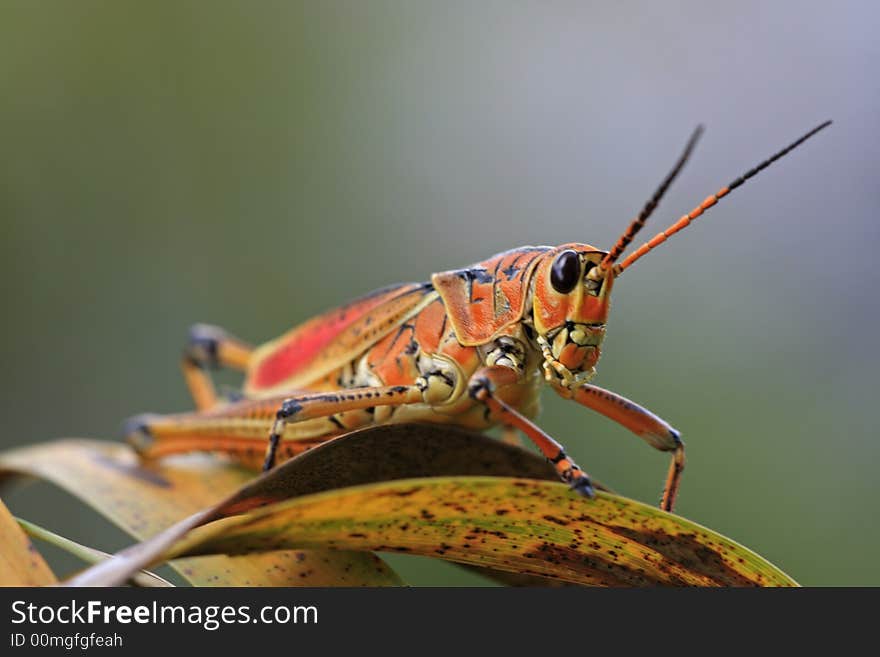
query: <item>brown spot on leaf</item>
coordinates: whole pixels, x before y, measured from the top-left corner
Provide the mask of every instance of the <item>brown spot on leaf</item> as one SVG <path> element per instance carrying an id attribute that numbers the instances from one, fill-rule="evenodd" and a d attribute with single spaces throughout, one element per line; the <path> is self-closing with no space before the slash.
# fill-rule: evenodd
<path id="1" fill-rule="evenodd" d="M 613 587 L 629 586 L 668 585 L 682 585 L 686 583 L 676 579 L 670 580 L 659 580 L 646 576 L 643 571 L 628 568 L 622 565 L 610 562 L 598 556 L 585 554 L 577 550 L 545 542 L 523 553 L 524 557 L 539 559 L 562 568 L 568 567 L 587 576 L 597 585 Z"/>
<path id="2" fill-rule="evenodd" d="M 637 529 L 609 525 L 608 528 L 615 533 L 637 542 L 650 548 L 672 561 L 691 571 L 707 577 L 723 586 L 756 586 L 760 584 L 748 578 L 726 564 L 719 553 L 695 539 L 693 534 L 672 535 L 659 530 Z"/>

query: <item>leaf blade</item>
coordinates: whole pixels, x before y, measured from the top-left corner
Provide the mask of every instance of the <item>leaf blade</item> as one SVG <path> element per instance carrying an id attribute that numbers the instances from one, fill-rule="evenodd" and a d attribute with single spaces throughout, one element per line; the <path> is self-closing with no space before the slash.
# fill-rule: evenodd
<path id="1" fill-rule="evenodd" d="M 251 472 L 208 457 L 183 458 L 148 467 L 142 465 L 128 446 L 104 441 L 69 439 L 6 451 L 0 455 L 0 476 L 28 475 L 47 480 L 72 493 L 138 539 L 146 539 L 237 489 L 253 477 Z M 171 565 L 193 584 L 204 586 L 266 586 L 401 585 L 401 580 L 383 561 L 371 554 L 299 550 L 292 554 L 266 554 L 247 559 L 223 556 L 176 562 Z"/>
<path id="2" fill-rule="evenodd" d="M 463 563 L 552 578 L 579 584 L 614 586 L 797 586 L 789 576 L 747 548 L 700 525 L 626 498 L 600 493 L 594 501 L 581 498 L 559 483 L 499 477 L 453 477 L 395 481 L 354 487 L 296 498 L 211 523 L 192 532 L 169 555 L 243 552 L 279 548 L 328 546 L 338 549 L 388 551 L 435 556 Z"/>
<path id="3" fill-rule="evenodd" d="M 0 499 L 0 586 L 47 586 L 57 584 L 57 579 L 48 565 L 21 528 L 4 503 Z"/>
<path id="4" fill-rule="evenodd" d="M 457 428 L 424 425 L 386 425 L 356 431 L 323 444 L 250 481 L 228 498 L 152 535 L 150 539 L 122 551 L 111 560 L 89 570 L 73 579 L 72 583 L 92 586 L 120 584 L 135 570 L 147 567 L 162 552 L 192 529 L 213 519 L 243 512 L 248 509 L 294 496 L 323 491 L 333 487 L 379 481 L 387 479 L 450 474 L 513 474 L 553 480 L 557 479 L 554 469 L 542 458 L 521 448 L 504 444 L 485 435 Z"/>

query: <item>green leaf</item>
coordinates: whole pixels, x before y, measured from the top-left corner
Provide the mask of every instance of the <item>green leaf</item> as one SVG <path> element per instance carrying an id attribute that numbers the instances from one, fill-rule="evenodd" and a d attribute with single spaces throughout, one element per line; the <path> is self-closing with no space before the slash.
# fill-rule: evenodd
<path id="1" fill-rule="evenodd" d="M 111 554 L 89 547 L 57 534 L 35 524 L 17 517 L 16 521 L 28 537 L 48 543 L 89 564 L 100 563 L 113 556 Z M 156 574 L 146 571 L 139 571 L 134 573 L 129 581 L 132 585 L 140 587 L 170 587 L 174 585 Z"/>

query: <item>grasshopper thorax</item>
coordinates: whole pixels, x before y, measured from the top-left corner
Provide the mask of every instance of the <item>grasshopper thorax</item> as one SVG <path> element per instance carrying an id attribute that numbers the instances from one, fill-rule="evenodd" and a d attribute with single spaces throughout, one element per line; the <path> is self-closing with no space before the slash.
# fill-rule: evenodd
<path id="1" fill-rule="evenodd" d="M 566 386 L 592 378 L 599 357 L 609 309 L 611 289 L 614 281 L 614 268 L 600 266 L 607 253 L 587 244 L 572 243 L 557 247 L 545 253 L 536 267 L 531 286 L 531 319 L 535 332 L 535 343 L 543 354 L 545 376 L 551 381 L 557 381 Z"/>

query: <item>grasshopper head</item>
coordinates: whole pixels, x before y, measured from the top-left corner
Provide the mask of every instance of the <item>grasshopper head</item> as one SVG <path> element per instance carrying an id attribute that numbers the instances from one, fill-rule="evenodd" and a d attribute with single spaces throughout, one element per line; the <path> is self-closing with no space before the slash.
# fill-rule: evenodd
<path id="1" fill-rule="evenodd" d="M 535 270 L 533 294 L 533 318 L 537 341 L 546 361 L 565 382 L 586 380 L 592 376 L 599 357 L 615 274 L 614 267 L 600 268 L 607 253 L 587 244 L 565 244 L 549 252 Z"/>
<path id="2" fill-rule="evenodd" d="M 701 125 L 694 131 L 679 159 L 636 218 L 632 221 L 609 252 L 605 252 L 584 244 L 566 244 L 548 252 L 536 269 L 534 280 L 533 312 L 536 341 L 543 354 L 545 376 L 548 380 L 569 387 L 592 377 L 604 336 L 611 289 L 616 278 L 649 252 L 686 227 L 735 189 L 829 125 L 832 121 L 826 121 L 703 200 L 699 205 L 619 262 L 618 260 L 656 208 L 668 188 L 684 166 L 702 132 Z"/>

